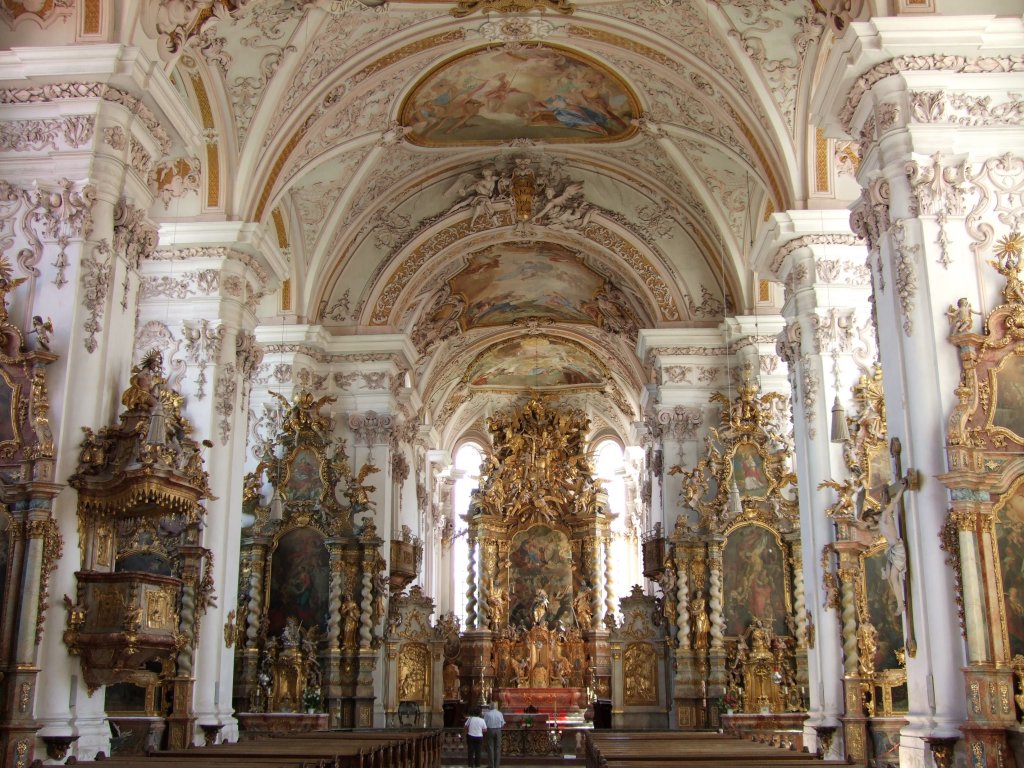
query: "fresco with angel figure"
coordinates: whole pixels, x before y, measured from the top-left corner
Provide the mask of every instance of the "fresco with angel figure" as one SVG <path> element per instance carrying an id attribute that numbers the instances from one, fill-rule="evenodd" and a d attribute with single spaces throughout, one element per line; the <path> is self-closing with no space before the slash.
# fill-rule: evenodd
<path id="1" fill-rule="evenodd" d="M 476 49 L 440 65 L 424 77 L 407 98 L 401 113 L 401 124 L 413 128 L 407 138 L 414 143 L 431 146 L 501 142 L 520 137 L 554 142 L 605 141 L 626 139 L 636 131 L 631 121 L 639 115 L 638 102 L 621 80 L 602 66 L 574 52 L 547 44 L 519 48 L 489 47 Z"/>
<path id="2" fill-rule="evenodd" d="M 481 353 L 469 367 L 465 378 L 466 382 L 474 386 L 521 387 L 538 387 L 599 384 L 606 379 L 601 365 L 593 355 L 581 345 L 545 336 L 524 336 L 498 343 Z"/>
<path id="3" fill-rule="evenodd" d="M 465 298 L 465 309 L 460 320 L 464 329 L 507 325 L 520 318 L 546 317 L 558 322 L 593 323 L 587 307 L 602 286 L 603 278 L 582 264 L 577 255 L 565 247 L 552 243 L 504 243 L 474 253 L 466 266 L 449 281 L 451 293 Z"/>

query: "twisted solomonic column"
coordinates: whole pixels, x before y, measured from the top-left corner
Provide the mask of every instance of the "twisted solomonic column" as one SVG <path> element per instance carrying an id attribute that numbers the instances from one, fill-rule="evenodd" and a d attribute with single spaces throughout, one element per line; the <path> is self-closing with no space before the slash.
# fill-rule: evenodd
<path id="1" fill-rule="evenodd" d="M 709 633 L 711 637 L 710 645 L 711 649 L 719 650 L 724 648 L 724 639 L 725 625 L 723 609 L 722 543 L 715 542 L 708 545 L 709 561 L 709 594 L 710 628 Z"/>
<path id="2" fill-rule="evenodd" d="M 857 629 L 857 618 L 855 588 L 855 580 L 857 576 L 857 570 L 853 568 L 841 568 L 840 572 L 841 586 L 841 613 L 842 643 L 844 658 L 844 671 L 847 676 L 858 676 L 859 660 Z"/>
<path id="3" fill-rule="evenodd" d="M 476 608 L 478 604 L 476 594 L 476 541 L 469 542 L 467 575 L 466 580 L 467 587 L 466 596 L 466 629 L 474 629 L 477 627 L 478 616 Z"/>
<path id="4" fill-rule="evenodd" d="M 359 640 L 360 648 L 369 648 L 373 637 L 372 627 L 373 581 L 368 564 L 364 562 L 364 566 L 362 574 L 362 588 L 361 592 Z"/>
<path id="5" fill-rule="evenodd" d="M 677 602 L 677 615 L 676 622 L 678 630 L 678 648 L 686 650 L 690 649 L 692 645 L 689 611 L 689 585 L 688 570 L 684 565 L 677 568 L 676 596 Z"/>

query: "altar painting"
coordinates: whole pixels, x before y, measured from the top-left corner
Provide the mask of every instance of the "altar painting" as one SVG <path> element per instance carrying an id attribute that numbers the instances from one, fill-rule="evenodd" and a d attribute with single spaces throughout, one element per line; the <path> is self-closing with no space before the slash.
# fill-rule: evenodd
<path id="1" fill-rule="evenodd" d="M 1007 632 L 1012 656 L 1024 653 L 1024 485 L 1019 485 L 999 511 L 995 528 L 999 554 Z"/>
<path id="2" fill-rule="evenodd" d="M 766 625 L 770 625 L 776 635 L 788 635 L 784 562 L 784 557 L 781 546 L 775 535 L 767 529 L 757 525 L 746 525 L 733 530 L 729 535 L 723 551 L 723 583 L 726 632 L 731 635 L 741 635 L 755 618 L 760 618 Z"/>
<path id="3" fill-rule="evenodd" d="M 4 371 L 0 371 L 0 446 L 4 443 L 15 443 L 18 439 L 18 432 L 16 426 L 17 410 L 15 406 L 18 387 L 12 382 Z"/>
<path id="4" fill-rule="evenodd" d="M 320 475 L 320 462 L 316 453 L 309 449 L 303 449 L 296 454 L 289 467 L 286 488 L 286 498 L 290 501 L 296 502 L 319 501 L 323 488 Z"/>
<path id="5" fill-rule="evenodd" d="M 763 457 L 759 454 L 756 446 L 752 444 L 742 443 L 735 448 L 732 459 L 732 465 L 733 477 L 742 497 L 766 498 L 769 486 L 769 481 L 765 473 Z"/>
<path id="6" fill-rule="evenodd" d="M 294 617 L 306 628 L 317 625 L 322 633 L 326 633 L 329 590 L 329 554 L 323 538 L 314 530 L 307 528 L 298 528 L 281 536 L 272 557 L 271 565 L 270 596 L 268 605 L 269 635 L 275 635 L 284 629 L 288 617 Z"/>
<path id="7" fill-rule="evenodd" d="M 496 245 L 473 254 L 466 266 L 449 281 L 451 296 L 460 295 L 466 300 L 466 308 L 460 319 L 463 330 L 509 325 L 518 320 L 532 317 L 549 318 L 555 322 L 594 323 L 584 309 L 602 287 L 603 278 L 582 264 L 574 253 L 563 246 L 551 243 L 532 243 L 527 245 L 508 244 Z"/>
<path id="8" fill-rule="evenodd" d="M 1024 357 L 1017 355 L 1007 356 L 999 369 L 991 374 L 993 382 L 993 403 L 990 419 L 991 426 L 1004 429 L 1011 433 L 1018 442 L 1024 442 Z"/>
<path id="9" fill-rule="evenodd" d="M 543 336 L 524 336 L 495 345 L 484 352 L 471 364 L 467 377 L 468 383 L 475 386 L 492 386 L 512 388 L 597 384 L 604 380 L 600 365 L 591 353 L 576 345 L 551 339 Z"/>
<path id="10" fill-rule="evenodd" d="M 868 499 L 876 506 L 881 506 L 882 500 L 882 489 L 892 483 L 894 479 L 893 474 L 892 460 L 887 445 L 883 443 L 872 448 L 868 448 L 865 453 L 867 472 L 864 482 Z"/>
<path id="11" fill-rule="evenodd" d="M 869 620 L 877 632 L 877 648 L 874 660 L 875 671 L 900 668 L 895 652 L 904 647 L 902 620 L 894 593 L 884 573 L 888 559 L 886 545 L 880 547 L 870 551 L 863 556 L 864 596 Z"/>
<path id="12" fill-rule="evenodd" d="M 435 146 L 496 143 L 523 138 L 553 142 L 601 142 L 625 139 L 637 131 L 632 122 L 639 114 L 639 105 L 622 80 L 594 61 L 563 48 L 539 44 L 514 49 L 502 46 L 478 48 L 434 68 L 417 84 L 401 108 L 401 124 L 412 129 L 406 137 L 415 144 Z"/>
<path id="13" fill-rule="evenodd" d="M 572 579 L 572 555 L 570 543 L 566 535 L 547 526 L 538 525 L 516 533 L 512 540 L 509 556 L 509 595 L 510 623 L 514 625 L 532 626 L 535 622 L 534 608 L 545 596 L 549 604 L 542 618 L 543 624 L 561 621 L 571 625 Z"/>

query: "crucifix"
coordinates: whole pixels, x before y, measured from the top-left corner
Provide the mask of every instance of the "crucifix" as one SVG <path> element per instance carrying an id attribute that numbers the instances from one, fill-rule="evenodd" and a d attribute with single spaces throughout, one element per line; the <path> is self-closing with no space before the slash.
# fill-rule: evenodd
<path id="1" fill-rule="evenodd" d="M 886 539 L 887 548 L 884 574 L 894 594 L 897 604 L 897 612 L 904 616 L 906 630 L 905 645 L 908 655 L 914 658 L 916 650 L 911 583 L 910 558 L 906 540 L 906 513 L 903 497 L 904 492 L 908 490 L 917 491 L 920 487 L 919 473 L 911 468 L 903 475 L 901 456 L 902 447 L 899 438 L 893 437 L 890 442 L 890 453 L 893 459 L 895 481 L 882 488 L 881 511 L 878 521 L 878 531 Z"/>

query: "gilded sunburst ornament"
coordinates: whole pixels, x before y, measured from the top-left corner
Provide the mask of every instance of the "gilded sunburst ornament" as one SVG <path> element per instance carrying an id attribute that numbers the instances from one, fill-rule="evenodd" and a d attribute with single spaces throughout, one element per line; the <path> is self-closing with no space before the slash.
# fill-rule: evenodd
<path id="1" fill-rule="evenodd" d="M 1004 259 L 1008 256 L 1020 256 L 1024 246 L 1024 234 L 1018 231 L 1014 231 L 1000 239 L 997 244 L 995 252 L 1000 258 Z"/>

